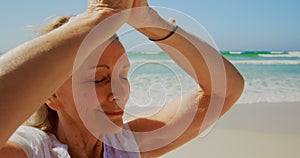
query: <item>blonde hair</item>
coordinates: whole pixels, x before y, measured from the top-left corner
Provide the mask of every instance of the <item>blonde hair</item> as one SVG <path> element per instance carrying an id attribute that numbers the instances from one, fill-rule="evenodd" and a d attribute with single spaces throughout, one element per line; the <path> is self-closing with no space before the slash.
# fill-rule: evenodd
<path id="1" fill-rule="evenodd" d="M 58 117 L 57 112 L 49 108 L 47 104 L 44 104 L 25 122 L 25 125 L 34 127 L 39 129 L 47 133 L 54 133 L 54 131 L 56 128 L 58 121 Z M 72 16 L 61 16 L 56 18 L 40 29 L 39 30 L 39 35 L 43 35 L 63 25 L 68 22 L 71 17 Z"/>

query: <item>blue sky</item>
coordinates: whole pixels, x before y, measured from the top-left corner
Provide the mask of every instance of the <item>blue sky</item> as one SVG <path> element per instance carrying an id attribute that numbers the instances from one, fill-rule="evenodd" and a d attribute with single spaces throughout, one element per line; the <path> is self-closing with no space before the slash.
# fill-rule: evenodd
<path id="1" fill-rule="evenodd" d="M 300 0 L 222 0 L 184 0 L 149 0 L 150 5 L 168 7 L 185 13 L 195 19 L 206 28 L 221 50 L 300 50 Z M 65 0 L 29 0 L 25 1 L 15 0 L 4 0 L 0 2 L 0 18 L 1 22 L 0 31 L 0 52 L 6 51 L 16 46 L 21 43 L 35 37 L 34 32 L 26 30 L 26 26 L 31 25 L 38 25 L 42 24 L 44 19 L 52 15 L 73 15 L 84 11 L 86 7 L 86 0 L 80 0 L 75 1 Z"/>

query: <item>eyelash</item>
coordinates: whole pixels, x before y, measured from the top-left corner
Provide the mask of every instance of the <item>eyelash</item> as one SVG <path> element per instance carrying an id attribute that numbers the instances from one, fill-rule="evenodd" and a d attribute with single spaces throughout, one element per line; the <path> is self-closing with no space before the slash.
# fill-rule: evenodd
<path id="1" fill-rule="evenodd" d="M 104 78 L 100 80 L 96 80 L 92 81 L 96 84 L 99 84 L 103 83 L 108 79 Z M 128 78 L 126 77 L 119 77 L 120 79 L 128 81 Z"/>
<path id="2" fill-rule="evenodd" d="M 104 78 L 100 80 L 96 80 L 92 81 L 96 84 L 100 84 L 103 83 L 108 79 Z"/>
<path id="3" fill-rule="evenodd" d="M 128 81 L 128 78 L 126 77 L 119 77 L 122 79 Z"/>

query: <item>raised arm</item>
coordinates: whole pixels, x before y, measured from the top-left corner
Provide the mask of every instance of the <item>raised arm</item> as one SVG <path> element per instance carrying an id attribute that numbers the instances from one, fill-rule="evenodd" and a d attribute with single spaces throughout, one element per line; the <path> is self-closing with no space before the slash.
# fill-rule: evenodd
<path id="1" fill-rule="evenodd" d="M 0 105 L 0 147 L 3 146 L 15 129 L 20 125 L 36 110 L 45 102 L 47 98 L 53 94 L 55 90 L 63 84 L 67 78 L 71 76 L 74 61 L 78 49 L 85 36 L 99 23 L 109 16 L 121 11 L 132 7 L 132 0 L 122 0 L 118 1 L 110 0 L 101 1 L 95 0 L 88 0 L 88 9 L 83 13 L 72 18 L 68 23 L 61 27 L 44 35 L 25 43 L 6 53 L 0 57 Z M 127 20 L 125 16 L 114 22 L 114 27 L 104 27 L 102 28 L 106 34 L 99 37 L 96 42 L 100 43 L 106 40 L 117 31 L 120 26 Z M 82 60 L 90 54 L 88 50 L 85 55 L 82 56 Z"/>
<path id="2" fill-rule="evenodd" d="M 243 90 L 244 81 L 241 75 L 231 63 L 221 56 L 217 50 L 204 41 L 179 27 L 176 29 L 175 25 L 163 19 L 153 9 L 147 8 L 136 10 L 128 23 L 150 39 L 162 39 L 170 34 L 171 30 L 177 30 L 168 38 L 155 42 L 160 47 L 184 70 L 198 83 L 201 89 L 192 92 L 183 96 L 183 99 L 178 99 L 165 105 L 160 112 L 150 118 L 142 119 L 137 119 L 130 122 L 132 129 L 140 133 L 135 134 L 139 144 L 144 156 L 159 156 L 174 149 L 192 139 L 214 122 L 227 111 L 237 100 L 240 96 Z M 194 115 L 189 124 L 178 137 L 173 139 L 173 133 L 180 132 L 178 129 L 183 127 L 190 115 Z M 135 0 L 135 5 L 140 7 L 147 6 L 147 2 L 143 0 L 139 1 Z M 159 148 L 155 148 L 153 144 L 162 144 L 171 140 L 175 140 Z M 158 130 L 161 132 L 153 132 L 153 134 L 148 133 L 152 130 Z M 137 19 L 145 19 L 142 23 Z M 212 111 L 208 111 L 211 107 Z M 148 132 L 144 134 L 141 132 Z"/>

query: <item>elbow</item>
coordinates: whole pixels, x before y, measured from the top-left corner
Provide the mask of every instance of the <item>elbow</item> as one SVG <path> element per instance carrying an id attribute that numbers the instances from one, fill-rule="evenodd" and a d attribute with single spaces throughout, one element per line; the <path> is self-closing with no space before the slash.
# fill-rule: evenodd
<path id="1" fill-rule="evenodd" d="M 230 86 L 227 91 L 229 91 L 228 94 L 229 92 L 229 97 L 233 99 L 234 103 L 235 102 L 239 99 L 242 94 L 244 90 L 244 86 L 245 82 L 243 77 L 239 74 L 238 77 L 237 76 L 235 80 L 234 78 L 234 85 Z"/>
<path id="2" fill-rule="evenodd" d="M 244 90 L 244 86 L 245 82 L 243 77 L 240 74 L 236 77 L 235 77 L 233 82 L 229 82 L 232 84 L 228 84 L 227 87 L 225 99 L 223 108 L 221 114 L 222 115 L 230 109 L 238 100 L 241 96 Z"/>

